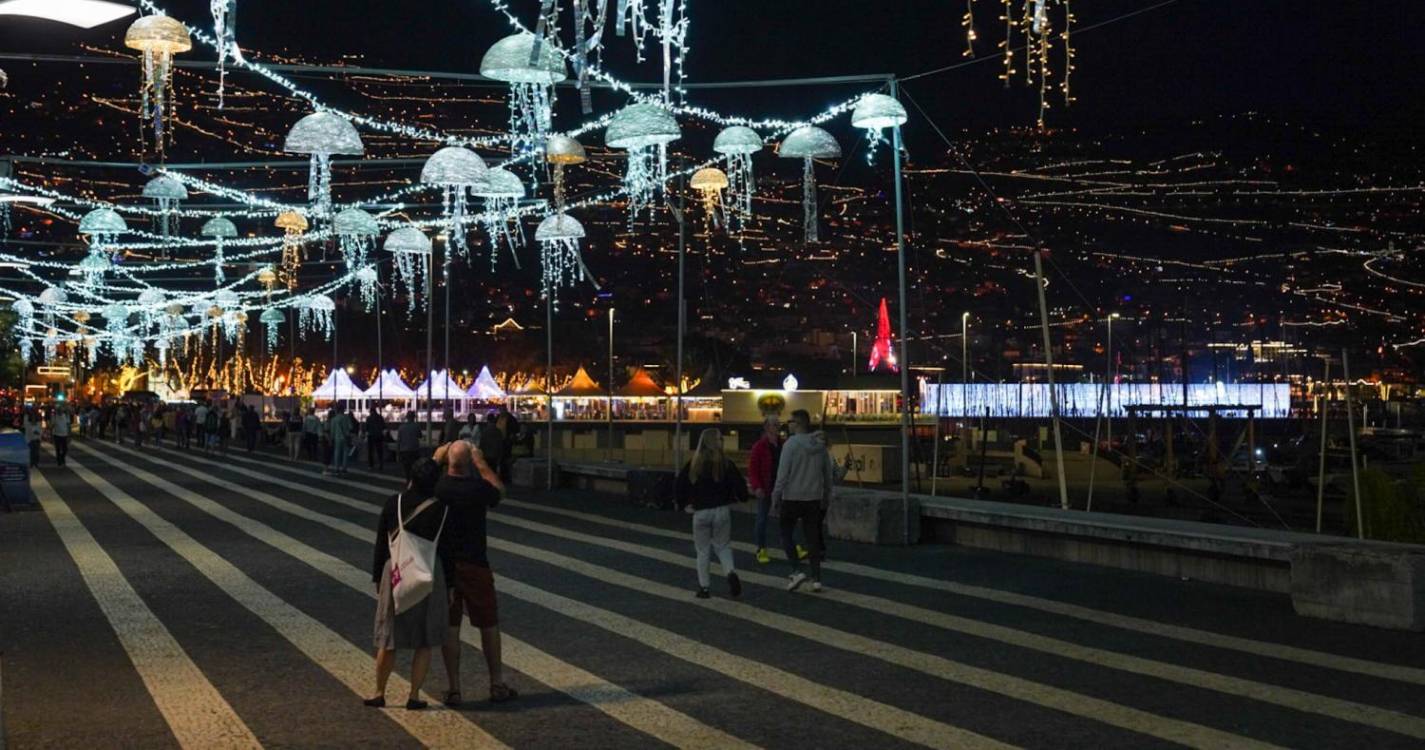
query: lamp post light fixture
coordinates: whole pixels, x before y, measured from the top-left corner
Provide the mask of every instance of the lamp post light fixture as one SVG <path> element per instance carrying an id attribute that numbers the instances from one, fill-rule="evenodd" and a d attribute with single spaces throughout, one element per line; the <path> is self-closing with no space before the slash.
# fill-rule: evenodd
<path id="1" fill-rule="evenodd" d="M 50 20 L 86 29 L 96 27 L 134 14 L 137 10 L 131 6 L 104 0 L 4 0 L 0 5 L 0 15 L 13 15 L 28 16 Z"/>

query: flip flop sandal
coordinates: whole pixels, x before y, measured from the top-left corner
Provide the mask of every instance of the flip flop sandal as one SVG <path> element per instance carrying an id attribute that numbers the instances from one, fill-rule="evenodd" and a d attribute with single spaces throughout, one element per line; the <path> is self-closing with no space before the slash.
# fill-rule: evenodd
<path id="1" fill-rule="evenodd" d="M 491 685 L 490 696 L 490 702 L 495 703 L 501 703 L 511 701 L 518 697 L 517 691 L 504 684 Z"/>

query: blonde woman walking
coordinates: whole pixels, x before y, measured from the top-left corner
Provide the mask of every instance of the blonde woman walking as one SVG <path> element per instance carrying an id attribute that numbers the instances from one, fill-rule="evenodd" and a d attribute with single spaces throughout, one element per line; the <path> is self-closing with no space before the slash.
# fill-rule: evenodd
<path id="1" fill-rule="evenodd" d="M 711 555 L 716 553 L 728 580 L 729 592 L 732 597 L 740 596 L 742 588 L 734 566 L 734 556 L 730 545 L 731 533 L 730 504 L 748 501 L 748 488 L 740 472 L 724 455 L 721 434 L 716 428 L 708 428 L 701 433 L 697 451 L 679 473 L 676 486 L 677 500 L 687 513 L 691 513 L 697 564 L 698 587 L 696 598 L 709 599 Z"/>

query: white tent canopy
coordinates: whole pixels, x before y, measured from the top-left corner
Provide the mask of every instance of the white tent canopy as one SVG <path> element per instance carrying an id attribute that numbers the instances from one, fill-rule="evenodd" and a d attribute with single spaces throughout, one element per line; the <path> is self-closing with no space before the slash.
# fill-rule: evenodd
<path id="1" fill-rule="evenodd" d="M 325 381 L 312 392 L 311 396 L 314 401 L 327 401 L 360 400 L 364 398 L 364 392 L 351 379 L 344 369 L 337 368 L 330 371 Z"/>
<path id="2" fill-rule="evenodd" d="M 483 366 L 472 386 L 468 389 L 467 394 L 470 398 L 481 401 L 497 401 L 504 400 L 507 396 L 506 392 L 500 387 L 493 377 L 488 366 Z"/>
<path id="3" fill-rule="evenodd" d="M 364 393 L 365 398 L 372 400 L 410 400 L 416 398 L 416 392 L 403 381 L 394 369 L 389 369 L 380 372 L 377 382 L 367 389 Z"/>
<path id="4" fill-rule="evenodd" d="M 432 372 L 428 378 L 418 386 L 414 388 L 415 396 L 420 399 L 463 401 L 470 399 L 465 390 L 450 376 L 447 370 L 437 370 Z M 429 385 L 429 396 L 427 389 Z"/>

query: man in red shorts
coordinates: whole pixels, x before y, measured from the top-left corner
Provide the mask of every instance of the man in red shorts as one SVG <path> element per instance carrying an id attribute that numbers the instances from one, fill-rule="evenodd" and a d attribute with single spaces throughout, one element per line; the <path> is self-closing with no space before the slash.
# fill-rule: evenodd
<path id="1" fill-rule="evenodd" d="M 462 702 L 460 679 L 460 632 L 462 611 L 481 634 L 482 650 L 488 667 L 490 682 L 490 701 L 499 703 L 517 698 L 517 693 L 504 682 L 495 587 L 487 556 L 487 510 L 499 504 L 505 488 L 495 473 L 466 442 L 457 440 L 436 450 L 435 460 L 445 466 L 446 471 L 436 485 L 435 497 L 449 507 L 449 515 L 440 543 L 442 554 L 451 562 L 449 627 L 441 648 L 450 687 L 443 699 L 446 705 L 457 706 Z"/>

